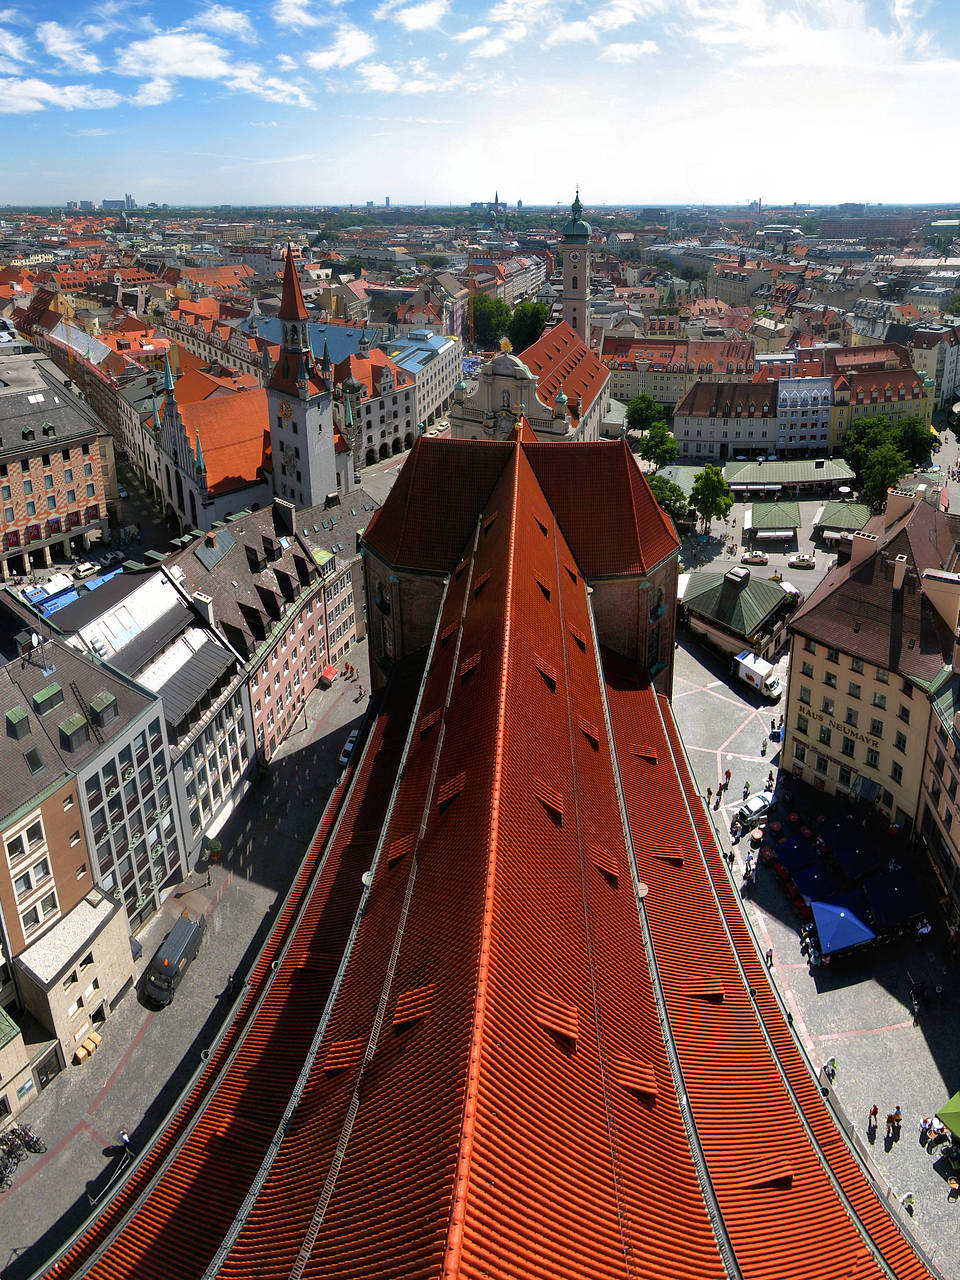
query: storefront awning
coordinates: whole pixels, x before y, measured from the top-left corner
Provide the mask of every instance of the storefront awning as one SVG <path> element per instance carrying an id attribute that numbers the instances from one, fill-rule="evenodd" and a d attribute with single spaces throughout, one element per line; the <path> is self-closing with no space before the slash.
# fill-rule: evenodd
<path id="1" fill-rule="evenodd" d="M 791 538 L 794 534 L 795 530 L 791 527 L 786 529 L 764 530 L 755 530 L 755 537 L 759 540 L 786 540 Z"/>

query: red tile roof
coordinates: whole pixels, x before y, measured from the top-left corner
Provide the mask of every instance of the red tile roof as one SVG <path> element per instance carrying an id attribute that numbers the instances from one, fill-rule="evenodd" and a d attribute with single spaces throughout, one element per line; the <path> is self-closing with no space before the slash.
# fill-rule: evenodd
<path id="1" fill-rule="evenodd" d="M 208 488 L 212 494 L 225 493 L 255 483 L 264 467 L 268 467 L 269 447 L 269 411 L 266 391 L 257 388 L 239 391 L 225 396 L 213 396 L 204 400 L 179 406 L 179 411 L 194 453 L 199 433 L 206 471 Z"/>
<path id="2" fill-rule="evenodd" d="M 308 319 L 308 313 L 305 306 L 292 248 L 289 244 L 285 258 L 285 262 L 282 295 L 278 315 L 281 320 L 293 320 L 302 321 Z"/>
<path id="3" fill-rule="evenodd" d="M 596 398 L 601 392 L 609 377 L 608 371 L 590 348 L 585 345 L 577 333 L 564 320 L 543 334 L 539 340 L 520 354 L 519 358 L 538 378 L 537 395 L 542 404 L 552 409 L 557 392 L 562 388 L 568 399 L 571 416 L 576 416 L 576 405 L 579 399 L 582 406 L 582 414 L 586 414 Z"/>

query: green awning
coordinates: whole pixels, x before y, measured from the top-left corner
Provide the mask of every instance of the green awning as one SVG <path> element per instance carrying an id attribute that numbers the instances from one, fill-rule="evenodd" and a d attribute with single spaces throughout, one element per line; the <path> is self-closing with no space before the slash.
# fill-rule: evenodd
<path id="1" fill-rule="evenodd" d="M 937 1117 L 948 1127 L 955 1136 L 960 1137 L 960 1092 L 958 1092 L 936 1113 Z"/>

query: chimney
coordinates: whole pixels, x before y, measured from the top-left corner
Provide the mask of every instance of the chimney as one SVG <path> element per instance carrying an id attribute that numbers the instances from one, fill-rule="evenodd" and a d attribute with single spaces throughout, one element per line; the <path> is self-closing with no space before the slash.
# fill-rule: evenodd
<path id="1" fill-rule="evenodd" d="M 905 555 L 901 554 L 896 556 L 894 563 L 893 584 L 894 590 L 901 590 L 903 586 L 908 565 L 908 559 Z"/>
<path id="2" fill-rule="evenodd" d="M 215 626 L 213 604 L 212 598 L 201 592 L 195 592 L 193 595 L 193 601 L 197 611 L 207 624 L 212 627 Z"/>
<path id="3" fill-rule="evenodd" d="M 296 534 L 296 509 L 293 503 L 283 499 L 274 499 L 274 510 L 278 523 L 283 531 L 292 536 Z"/>
<path id="4" fill-rule="evenodd" d="M 880 543 L 878 535 L 855 532 L 851 542 L 850 560 L 851 568 L 855 568 L 878 550 Z"/>
<path id="5" fill-rule="evenodd" d="M 914 504 L 915 500 L 915 492 L 898 488 L 888 490 L 884 518 L 884 526 L 888 527 L 907 514 Z"/>

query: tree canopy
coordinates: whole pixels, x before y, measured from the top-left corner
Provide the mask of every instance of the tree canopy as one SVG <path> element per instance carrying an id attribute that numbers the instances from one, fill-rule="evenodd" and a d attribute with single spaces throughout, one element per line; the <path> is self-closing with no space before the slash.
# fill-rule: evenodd
<path id="1" fill-rule="evenodd" d="M 662 476 L 655 475 L 648 477 L 649 485 L 659 506 L 668 515 L 676 522 L 683 520 L 690 505 L 688 498 L 680 486 Z"/>
<path id="2" fill-rule="evenodd" d="M 889 483 L 894 484 L 912 467 L 924 465 L 940 447 L 940 441 L 929 429 L 928 424 L 916 414 L 893 422 L 875 414 L 853 422 L 845 435 L 842 455 L 865 485 L 869 473 L 876 477 L 894 465 L 894 455 L 900 458 L 901 470 Z M 874 466 L 877 455 L 882 453 L 884 462 L 882 467 Z M 886 490 L 886 484 L 873 501 L 881 502 Z"/>
<path id="3" fill-rule="evenodd" d="M 641 440 L 637 448 L 637 452 L 641 458 L 652 463 L 657 468 L 670 464 L 676 459 L 678 451 L 678 444 L 665 422 L 661 421 L 653 424 Z"/>
<path id="4" fill-rule="evenodd" d="M 665 422 L 665 415 L 663 407 L 651 397 L 645 394 L 636 397 L 629 402 L 626 412 L 626 423 L 629 430 L 641 433 L 648 431 L 655 424 Z"/>
<path id="5" fill-rule="evenodd" d="M 498 344 L 506 331 L 511 318 L 509 309 L 502 299 L 490 297 L 481 293 L 476 293 L 473 298 L 473 336 L 476 343 L 484 347 L 491 348 Z"/>
<path id="6" fill-rule="evenodd" d="M 522 302 L 517 305 L 509 322 L 506 332 L 514 351 L 519 353 L 535 343 L 542 334 L 549 316 L 549 310 L 546 304 L 538 302 Z"/>
<path id="7" fill-rule="evenodd" d="M 909 468 L 909 461 L 889 440 L 885 440 L 869 455 L 863 471 L 863 490 L 865 495 L 872 504 L 878 505 L 884 502 L 888 489 L 897 484 Z"/>
<path id="8" fill-rule="evenodd" d="M 690 503 L 700 516 L 705 530 L 709 528 L 713 519 L 726 517 L 733 504 L 733 495 L 720 467 L 708 463 L 694 481 Z"/>

